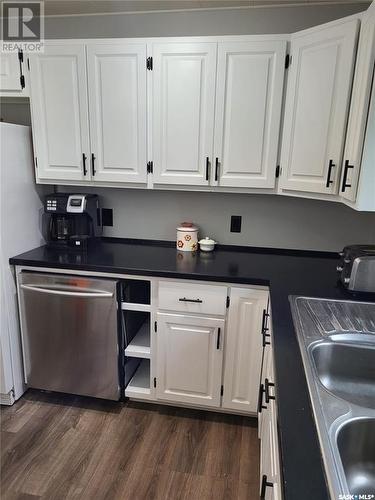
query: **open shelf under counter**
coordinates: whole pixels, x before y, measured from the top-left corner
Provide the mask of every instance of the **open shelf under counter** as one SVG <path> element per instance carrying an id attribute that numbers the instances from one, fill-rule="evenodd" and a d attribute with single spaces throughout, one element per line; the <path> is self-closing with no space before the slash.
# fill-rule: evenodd
<path id="1" fill-rule="evenodd" d="M 151 354 L 150 345 L 150 322 L 148 318 L 142 325 L 134 337 L 125 350 L 125 355 L 129 357 L 144 358 L 150 359 Z"/>
<path id="2" fill-rule="evenodd" d="M 150 383 L 150 364 L 149 360 L 143 359 L 137 369 L 128 385 L 125 389 L 125 397 L 144 399 L 153 399 L 151 394 Z"/>

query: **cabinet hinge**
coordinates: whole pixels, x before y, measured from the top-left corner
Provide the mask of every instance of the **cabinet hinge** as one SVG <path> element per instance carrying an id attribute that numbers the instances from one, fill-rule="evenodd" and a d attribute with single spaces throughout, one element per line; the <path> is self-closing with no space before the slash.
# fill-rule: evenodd
<path id="1" fill-rule="evenodd" d="M 147 164 L 147 173 L 149 174 L 153 173 L 153 161 L 149 161 Z"/>
<path id="2" fill-rule="evenodd" d="M 220 393 L 222 397 L 224 393 L 224 387 L 225 386 L 221 385 L 221 390 Z"/>
<path id="3" fill-rule="evenodd" d="M 153 381 L 153 385 L 155 389 L 157 384 L 156 377 L 154 377 Z"/>
<path id="4" fill-rule="evenodd" d="M 146 66 L 147 70 L 148 70 L 152 71 L 153 69 L 153 58 L 151 57 L 147 57 L 146 62 Z"/>
<path id="5" fill-rule="evenodd" d="M 20 62 L 23 62 L 24 58 L 23 60 L 23 52 L 21 49 L 18 53 L 18 58 Z"/>
<path id="6" fill-rule="evenodd" d="M 230 298 L 231 297 L 227 296 L 226 301 L 226 308 L 229 308 L 230 304 Z"/>
<path id="7" fill-rule="evenodd" d="M 288 54 L 286 54 L 285 59 L 285 69 L 288 69 L 290 66 L 292 62 L 292 56 Z"/>
<path id="8" fill-rule="evenodd" d="M 155 321 L 154 324 L 154 331 L 157 332 L 157 321 Z"/>
<path id="9" fill-rule="evenodd" d="M 25 88 L 25 79 L 24 75 L 21 75 L 20 78 L 20 84 L 22 89 Z"/>

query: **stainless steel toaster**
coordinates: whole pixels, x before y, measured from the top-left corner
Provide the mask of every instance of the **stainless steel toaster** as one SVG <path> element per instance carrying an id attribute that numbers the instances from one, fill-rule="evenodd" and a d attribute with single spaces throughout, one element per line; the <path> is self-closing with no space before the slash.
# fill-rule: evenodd
<path id="1" fill-rule="evenodd" d="M 375 292 L 375 245 L 352 245 L 350 246 L 346 246 L 340 254 L 341 258 L 341 263 L 336 267 L 339 274 L 339 278 L 342 283 L 348 290 L 362 292 Z"/>

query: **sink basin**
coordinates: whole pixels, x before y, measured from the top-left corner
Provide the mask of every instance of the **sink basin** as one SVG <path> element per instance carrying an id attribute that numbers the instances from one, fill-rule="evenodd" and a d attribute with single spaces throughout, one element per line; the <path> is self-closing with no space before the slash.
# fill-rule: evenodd
<path id="1" fill-rule="evenodd" d="M 351 403 L 368 408 L 375 409 L 375 347 L 372 345 L 347 344 L 330 342 L 328 343 L 321 343 L 312 347 L 311 353 L 318 377 L 323 386 L 333 394 Z"/>
<path id="2" fill-rule="evenodd" d="M 339 431 L 337 438 L 337 444 L 340 456 L 349 490 L 352 495 L 369 495 L 369 497 L 375 493 L 375 418 L 371 419 L 358 419 L 352 420 L 345 424 Z"/>
<path id="3" fill-rule="evenodd" d="M 347 498 L 375 500 L 375 302 L 345 301 L 304 297 L 290 297 L 293 318 L 303 362 L 321 448 L 326 477 L 331 499 Z"/>

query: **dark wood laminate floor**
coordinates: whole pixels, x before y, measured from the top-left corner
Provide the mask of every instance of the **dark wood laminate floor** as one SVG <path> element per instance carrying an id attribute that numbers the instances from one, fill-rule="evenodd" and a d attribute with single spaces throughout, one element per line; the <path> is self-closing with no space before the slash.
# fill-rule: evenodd
<path id="1" fill-rule="evenodd" d="M 249 418 L 137 403 L 114 403 L 69 396 L 60 396 L 29 390 L 25 396 L 12 407 L 1 407 L 1 500 L 52 500 L 56 499 L 105 500 L 120 499 L 143 500 L 256 500 L 259 496 L 259 450 L 256 422 Z"/>

